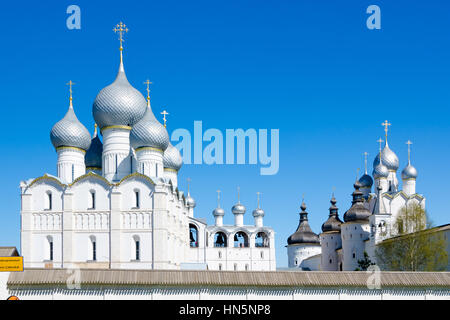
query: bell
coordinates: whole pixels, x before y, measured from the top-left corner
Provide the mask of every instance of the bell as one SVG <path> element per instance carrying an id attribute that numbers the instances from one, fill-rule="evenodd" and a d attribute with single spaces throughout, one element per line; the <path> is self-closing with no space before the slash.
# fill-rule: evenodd
<path id="1" fill-rule="evenodd" d="M 192 231 L 190 231 L 190 242 L 195 242 L 195 241 Z"/>
<path id="2" fill-rule="evenodd" d="M 234 241 L 238 241 L 238 238 L 236 233 L 234 236 Z"/>
<path id="3" fill-rule="evenodd" d="M 223 244 L 224 242 L 223 236 L 220 234 L 219 233 L 217 240 L 217 244 Z"/>

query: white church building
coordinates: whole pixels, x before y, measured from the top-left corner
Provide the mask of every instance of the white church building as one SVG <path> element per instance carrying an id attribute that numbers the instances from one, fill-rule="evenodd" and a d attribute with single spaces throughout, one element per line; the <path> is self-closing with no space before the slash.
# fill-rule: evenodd
<path id="1" fill-rule="evenodd" d="M 167 130 L 164 110 L 164 125 L 157 120 L 150 105 L 149 81 L 147 81 L 147 99 L 129 83 L 125 74 L 122 42 L 124 33 L 129 30 L 121 22 L 114 30 L 119 33 L 120 47 L 120 61 L 118 73 L 114 81 L 99 92 L 93 104 L 92 111 L 96 125 L 93 137 L 76 117 L 72 97 L 72 82 L 69 82 L 70 92 L 69 107 L 64 117 L 52 127 L 50 137 L 57 154 L 57 175 L 47 174 L 21 182 L 21 254 L 24 258 L 24 268 L 152 269 L 196 269 L 243 271 L 272 271 L 276 269 L 275 254 L 274 230 L 263 225 L 264 211 L 258 206 L 253 212 L 253 224 L 244 225 L 245 206 L 239 202 L 231 209 L 235 219 L 234 225 L 223 225 L 224 210 L 219 205 L 213 212 L 216 224 L 208 226 L 203 219 L 194 217 L 195 202 L 189 191 L 185 194 L 178 188 L 178 175 L 182 165 L 182 158 L 179 151 L 171 144 Z"/>
<path id="2" fill-rule="evenodd" d="M 417 169 L 411 164 L 410 149 L 411 142 L 408 140 L 408 162 L 401 174 L 402 184 L 402 189 L 400 188 L 397 174 L 399 167 L 399 160 L 396 154 L 389 148 L 388 139 L 388 128 L 391 124 L 386 121 L 382 124 L 385 128 L 385 145 L 382 150 L 381 145 L 384 140 L 378 140 L 380 147 L 378 155 L 374 158 L 372 177 L 367 173 L 367 153 L 365 153 L 365 173 L 355 182 L 352 205 L 345 213 L 342 222 L 339 217 L 336 198 L 332 197 L 329 212 L 329 216 L 322 226 L 322 233 L 316 234 L 312 231 L 308 223 L 305 203 L 301 206 L 300 221 L 297 231 L 289 237 L 287 246 L 289 267 L 307 270 L 338 271 L 354 271 L 358 266 L 358 260 L 364 259 L 364 251 L 368 254 L 371 261 L 376 262 L 375 250 L 378 243 L 396 234 L 395 225 L 399 214 L 403 208 L 412 204 L 417 204 L 425 209 L 425 197 L 416 192 Z"/>

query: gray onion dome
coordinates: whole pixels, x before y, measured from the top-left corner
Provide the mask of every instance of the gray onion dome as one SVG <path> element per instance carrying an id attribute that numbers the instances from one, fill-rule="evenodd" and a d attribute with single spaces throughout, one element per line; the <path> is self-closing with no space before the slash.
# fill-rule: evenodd
<path id="1" fill-rule="evenodd" d="M 146 101 L 142 94 L 132 86 L 128 81 L 124 71 L 123 62 L 121 61 L 118 73 L 114 82 L 101 90 L 98 94 L 93 104 L 93 116 L 96 123 L 102 128 L 117 125 L 132 126 L 138 122 L 143 116 L 146 111 Z"/>
<path id="2" fill-rule="evenodd" d="M 93 137 L 91 141 L 91 143 L 90 147 L 87 151 L 85 157 L 85 162 L 86 168 L 92 167 L 93 168 L 101 168 L 102 166 L 102 159 L 103 145 L 98 136 L 97 131 L 97 126 L 95 126 L 95 129 Z"/>
<path id="3" fill-rule="evenodd" d="M 389 175 L 389 171 L 387 167 L 381 162 L 379 162 L 374 168 L 374 169 L 372 174 L 375 179 L 383 178 L 387 178 Z"/>
<path id="4" fill-rule="evenodd" d="M 335 200 L 334 195 L 330 201 L 331 205 L 329 209 L 329 217 L 326 222 L 322 225 L 322 231 L 325 232 L 339 232 L 341 231 L 341 227 L 342 221 L 339 219 L 338 214 L 338 209 L 336 205 L 337 201 Z"/>
<path id="5" fill-rule="evenodd" d="M 235 214 L 245 214 L 246 210 L 245 206 L 243 205 L 239 202 L 233 206 L 232 209 L 232 213 Z"/>
<path id="6" fill-rule="evenodd" d="M 402 174 L 402 179 L 405 180 L 412 179 L 416 179 L 418 175 L 418 173 L 415 167 L 410 164 L 409 164 L 403 169 Z"/>
<path id="7" fill-rule="evenodd" d="M 225 214 L 225 212 L 222 208 L 218 207 L 214 209 L 213 212 L 213 216 L 224 216 Z"/>
<path id="8" fill-rule="evenodd" d="M 167 149 L 164 152 L 163 158 L 163 162 L 164 168 L 167 168 L 179 171 L 182 166 L 183 163 L 181 155 L 178 149 L 175 147 L 169 142 Z"/>
<path id="9" fill-rule="evenodd" d="M 156 119 L 151 109 L 149 101 L 148 101 L 145 114 L 139 122 L 134 125 L 130 133 L 130 143 L 133 148 L 136 149 L 143 147 L 150 147 L 158 149 L 162 151 L 166 150 L 168 146 L 170 141 L 169 136 L 165 127 L 160 123 Z"/>
<path id="10" fill-rule="evenodd" d="M 50 137 L 52 143 L 55 148 L 64 147 L 72 147 L 79 148 L 85 151 L 89 149 L 91 142 L 91 137 L 88 131 L 84 126 L 77 118 L 74 111 L 72 104 L 72 100 L 70 100 L 70 105 L 68 110 L 65 116 L 53 126 L 51 130 Z"/>
<path id="11" fill-rule="evenodd" d="M 264 217 L 265 213 L 263 209 L 259 208 L 258 208 L 254 210 L 253 211 L 252 213 L 253 217 Z"/>
<path id="12" fill-rule="evenodd" d="M 397 156 L 389 147 L 387 141 L 384 148 L 381 152 L 381 157 L 382 163 L 386 166 L 388 170 L 395 171 L 397 171 L 399 167 L 399 160 Z M 374 160 L 373 165 L 374 167 L 379 164 L 380 160 L 380 154 L 378 154 Z"/>
<path id="13" fill-rule="evenodd" d="M 306 206 L 304 202 L 301 204 L 300 221 L 297 229 L 295 233 L 290 236 L 287 241 L 288 245 L 299 244 L 315 244 L 319 245 L 320 241 L 319 236 L 312 231 L 309 225 L 307 215 L 309 214 L 304 210 L 306 210 Z"/>
<path id="14" fill-rule="evenodd" d="M 195 199 L 191 197 L 189 193 L 188 194 L 185 201 L 186 201 L 186 206 L 189 208 L 195 208 L 196 204 Z"/>
<path id="15" fill-rule="evenodd" d="M 359 189 L 361 188 L 361 184 L 357 180 L 354 185 L 355 190 L 352 195 L 353 199 L 351 208 L 344 214 L 344 222 L 359 221 L 368 221 L 371 214 L 369 210 L 364 206 L 364 202 L 363 193 Z"/>

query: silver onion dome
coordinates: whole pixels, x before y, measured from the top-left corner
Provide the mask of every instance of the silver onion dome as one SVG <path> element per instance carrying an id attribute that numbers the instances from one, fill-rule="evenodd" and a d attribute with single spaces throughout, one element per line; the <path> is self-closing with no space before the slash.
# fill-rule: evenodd
<path id="1" fill-rule="evenodd" d="M 163 158 L 163 162 L 164 168 L 167 168 L 179 171 L 183 164 L 181 155 L 178 149 L 175 147 L 169 142 L 167 149 L 164 152 Z"/>
<path id="2" fill-rule="evenodd" d="M 371 176 L 366 173 L 359 179 L 359 183 L 360 182 L 362 188 L 371 188 L 373 184 L 373 180 Z"/>
<path id="3" fill-rule="evenodd" d="M 387 178 L 389 175 L 389 171 L 387 167 L 381 162 L 380 162 L 374 167 L 372 175 L 376 179 L 383 178 Z"/>
<path id="4" fill-rule="evenodd" d="M 381 152 L 381 156 L 382 162 L 387 168 L 388 170 L 397 171 L 399 167 L 399 160 L 397 156 L 389 147 L 388 143 L 386 143 L 385 146 Z M 374 160 L 373 165 L 374 167 L 379 164 L 380 160 L 380 154 L 378 153 Z"/>
<path id="5" fill-rule="evenodd" d="M 85 163 L 86 167 L 101 168 L 102 166 L 102 159 L 103 145 L 98 136 L 97 131 L 97 126 L 95 126 L 95 129 L 93 137 L 91 141 L 91 143 L 90 147 L 87 151 L 85 157 Z"/>
<path id="6" fill-rule="evenodd" d="M 264 217 L 265 213 L 263 209 L 259 208 L 258 208 L 254 210 L 253 211 L 252 213 L 253 217 Z"/>
<path id="7" fill-rule="evenodd" d="M 418 173 L 415 167 L 410 164 L 409 164 L 403 169 L 402 174 L 402 179 L 405 180 L 412 179 L 416 179 L 418 175 Z"/>
<path id="8" fill-rule="evenodd" d="M 130 143 L 133 148 L 136 149 L 143 147 L 151 147 L 159 149 L 162 151 L 166 150 L 168 146 L 170 141 L 169 136 L 166 129 L 162 124 L 158 122 L 153 113 L 151 109 L 149 101 L 148 101 L 145 114 L 139 122 L 134 125 L 130 133 Z"/>
<path id="9" fill-rule="evenodd" d="M 225 214 L 225 212 L 222 208 L 218 207 L 214 209 L 213 212 L 213 216 L 224 216 Z"/>
<path id="10" fill-rule="evenodd" d="M 195 199 L 191 197 L 189 193 L 188 194 L 185 201 L 186 201 L 186 206 L 189 208 L 195 208 L 196 204 Z"/>
<path id="11" fill-rule="evenodd" d="M 246 210 L 245 206 L 243 205 L 239 202 L 233 206 L 232 209 L 232 213 L 235 214 L 245 214 Z"/>
<path id="12" fill-rule="evenodd" d="M 101 90 L 98 94 L 93 104 L 93 116 L 96 123 L 102 128 L 117 125 L 132 126 L 138 122 L 143 116 L 146 111 L 146 101 L 142 94 L 132 86 L 128 81 L 124 71 L 123 62 L 121 61 L 118 73 L 114 82 Z"/>
<path id="13" fill-rule="evenodd" d="M 68 110 L 65 116 L 53 126 L 51 130 L 50 137 L 52 143 L 55 148 L 64 147 L 74 147 L 79 148 L 84 150 L 88 150 L 90 146 L 91 142 L 91 137 L 88 131 L 82 123 L 78 119 L 75 114 L 72 104 L 72 100 L 70 100 L 70 105 Z"/>

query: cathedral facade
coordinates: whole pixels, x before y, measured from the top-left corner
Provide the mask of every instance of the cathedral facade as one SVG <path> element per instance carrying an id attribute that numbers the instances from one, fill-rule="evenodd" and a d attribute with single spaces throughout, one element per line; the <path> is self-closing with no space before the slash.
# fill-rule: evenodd
<path id="1" fill-rule="evenodd" d="M 391 124 L 386 121 L 382 124 L 385 128 L 385 145 L 382 149 L 383 140 L 378 140 L 380 147 L 379 151 L 373 162 L 372 176 L 367 173 L 367 153 L 365 153 L 365 172 L 354 184 L 351 207 L 343 214 L 343 222 L 339 217 L 336 199 L 332 196 L 328 219 L 323 223 L 321 233 L 317 234 L 312 231 L 308 223 L 305 203 L 301 205 L 300 222 L 296 232 L 288 238 L 288 259 L 289 267 L 307 270 L 338 271 L 352 271 L 358 268 L 358 260 L 363 260 L 365 251 L 372 262 L 376 262 L 375 250 L 378 243 L 388 238 L 396 235 L 396 222 L 402 209 L 413 204 L 419 205 L 425 210 L 425 197 L 416 192 L 416 181 L 418 174 L 416 168 L 411 164 L 410 149 L 411 142 L 408 140 L 408 161 L 401 173 L 402 188 L 400 188 L 397 172 L 399 168 L 399 160 L 396 154 L 390 148 L 388 142 L 388 128 Z"/>
<path id="2" fill-rule="evenodd" d="M 156 119 L 150 104 L 149 81 L 147 81 L 147 99 L 129 83 L 125 73 L 122 42 L 124 33 L 129 30 L 121 22 L 114 30 L 119 33 L 120 47 L 120 61 L 118 73 L 114 82 L 101 90 L 93 102 L 92 113 L 96 124 L 93 137 L 76 117 L 72 97 L 72 81 L 70 87 L 69 107 L 64 117 L 53 126 L 50 137 L 57 154 L 57 175 L 46 174 L 20 183 L 21 197 L 21 250 L 25 268 L 156 269 L 202 268 L 212 270 L 276 270 L 274 230 L 263 225 L 264 211 L 258 206 L 253 212 L 254 224 L 244 225 L 245 206 L 239 202 L 231 209 L 235 219 L 234 225 L 223 225 L 224 210 L 219 205 L 213 212 L 215 224 L 209 227 L 204 220 L 194 217 L 195 201 L 188 190 L 187 195 L 178 188 L 178 175 L 182 165 L 181 153 L 170 142 L 165 120 L 163 125 Z"/>

